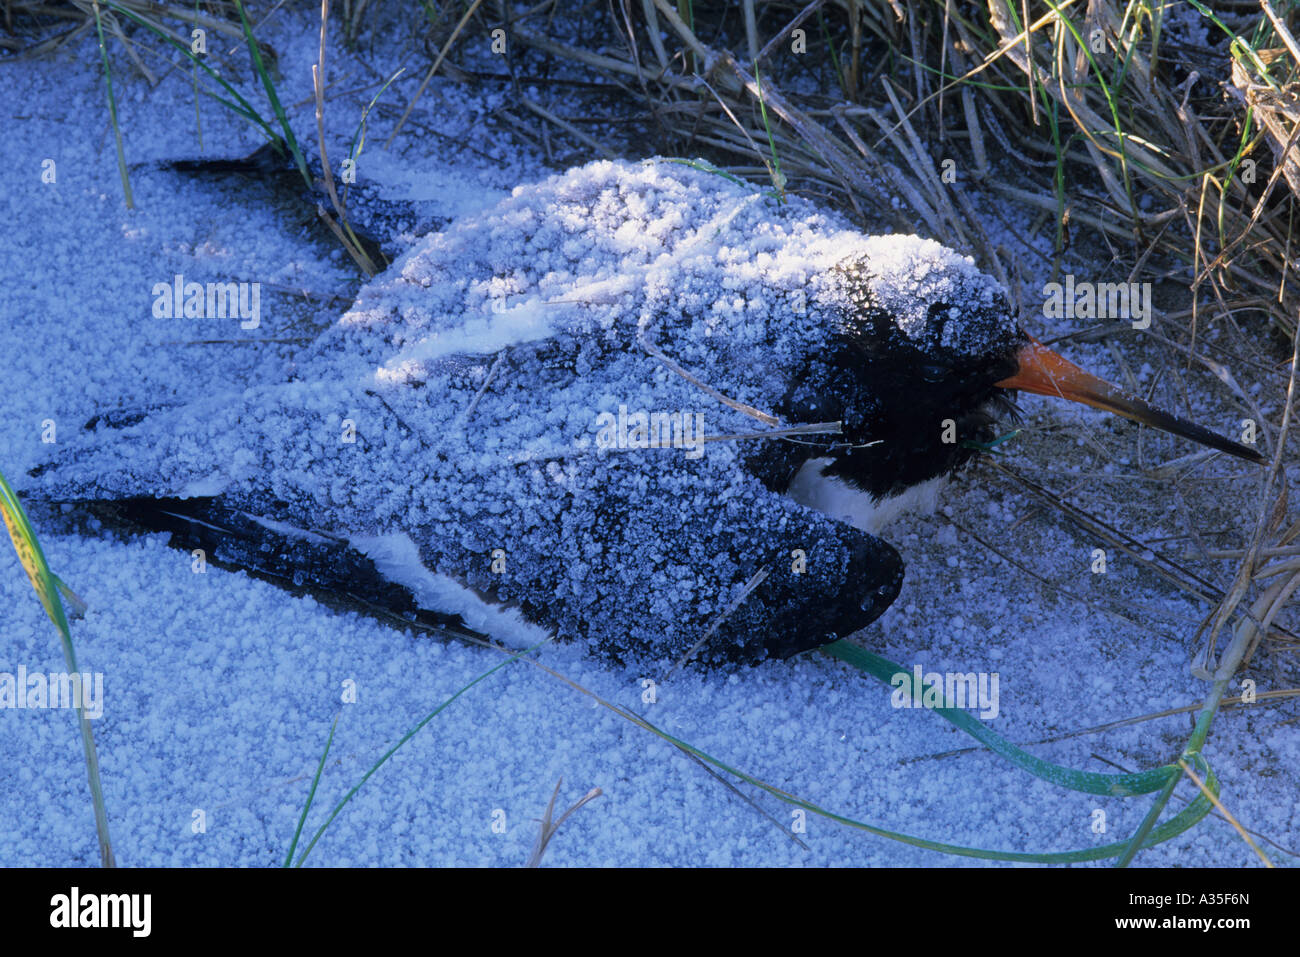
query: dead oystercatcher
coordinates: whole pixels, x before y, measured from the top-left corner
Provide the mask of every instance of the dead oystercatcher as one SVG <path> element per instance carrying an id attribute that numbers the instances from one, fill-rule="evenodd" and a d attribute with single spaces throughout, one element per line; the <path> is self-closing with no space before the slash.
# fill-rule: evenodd
<path id="1" fill-rule="evenodd" d="M 26 482 L 29 496 L 90 503 L 138 524 L 169 529 L 181 548 L 204 547 L 212 559 L 411 615 L 416 607 L 468 617 L 480 599 L 515 607 L 530 621 L 616 658 L 678 658 L 689 650 L 708 661 L 787 657 L 844 636 L 873 622 L 897 596 L 904 568 L 896 549 L 871 533 L 884 508 L 964 466 L 989 442 L 1018 389 L 1086 403 L 1256 462 L 1258 453 L 1148 406 L 1072 366 L 1021 331 L 999 286 L 964 257 L 917 236 L 863 236 L 838 217 L 797 199 L 786 203 L 688 164 L 598 162 L 519 190 L 495 207 L 427 236 L 362 290 L 355 305 L 301 355 L 286 381 L 234 384 L 229 391 L 133 419 L 99 420 Z"/>

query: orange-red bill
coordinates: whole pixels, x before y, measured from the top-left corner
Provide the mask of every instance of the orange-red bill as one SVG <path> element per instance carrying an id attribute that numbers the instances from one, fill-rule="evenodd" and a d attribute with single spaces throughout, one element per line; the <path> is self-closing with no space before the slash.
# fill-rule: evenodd
<path id="1" fill-rule="evenodd" d="M 1018 370 L 1014 375 L 997 383 L 998 387 L 1058 397 L 1095 407 L 1171 433 L 1252 462 L 1262 463 L 1267 460 L 1255 450 L 1222 437 L 1213 432 L 1150 405 L 1137 397 L 1126 394 L 1106 381 L 1088 373 L 1032 338 L 1017 354 Z"/>

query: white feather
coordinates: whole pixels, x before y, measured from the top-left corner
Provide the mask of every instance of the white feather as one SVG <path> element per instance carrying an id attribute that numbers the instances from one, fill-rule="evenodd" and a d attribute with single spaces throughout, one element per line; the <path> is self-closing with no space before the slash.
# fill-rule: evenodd
<path id="1" fill-rule="evenodd" d="M 937 506 L 937 492 L 944 482 L 943 477 L 936 477 L 911 487 L 897 495 L 875 500 L 869 493 L 855 488 L 839 478 L 822 475 L 824 468 L 833 462 L 831 458 L 816 458 L 806 462 L 792 481 L 787 493 L 794 500 L 871 534 L 876 534 L 904 512 L 933 512 Z"/>

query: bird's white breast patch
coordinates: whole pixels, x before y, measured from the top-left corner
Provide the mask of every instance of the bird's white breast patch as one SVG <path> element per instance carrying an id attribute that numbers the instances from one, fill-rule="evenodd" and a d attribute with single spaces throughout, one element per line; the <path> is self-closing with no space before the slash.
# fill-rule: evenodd
<path id="1" fill-rule="evenodd" d="M 856 488 L 837 477 L 822 475 L 823 470 L 834 460 L 825 457 L 807 460 L 793 479 L 786 493 L 795 501 L 869 533 L 875 534 L 906 512 L 932 513 L 937 506 L 937 493 L 944 483 L 943 477 L 936 477 L 911 487 L 899 494 L 875 500 L 870 493 Z"/>

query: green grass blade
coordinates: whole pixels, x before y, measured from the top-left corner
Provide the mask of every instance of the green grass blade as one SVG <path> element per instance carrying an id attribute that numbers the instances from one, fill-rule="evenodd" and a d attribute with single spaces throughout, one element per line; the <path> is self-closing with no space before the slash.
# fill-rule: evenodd
<path id="1" fill-rule="evenodd" d="M 111 123 L 114 133 L 117 161 L 127 209 L 134 209 L 133 194 L 130 185 L 112 82 L 112 77 L 107 54 L 99 2 L 92 3 L 98 39 L 98 45 L 104 72 Z"/>
<path id="2" fill-rule="evenodd" d="M 16 495 L 0 473 L 0 513 L 19 558 L 47 614 L 58 630 L 69 676 L 78 675 L 75 652 L 66 615 L 60 597 L 60 592 L 69 589 L 51 571 L 29 520 Z M 115 867 L 115 862 L 92 728 L 84 710 L 84 694 L 77 694 L 75 704 L 91 794 L 102 867 Z"/>
<path id="3" fill-rule="evenodd" d="M 550 641 L 549 637 L 531 647 L 518 652 L 478 676 L 453 694 L 406 732 L 399 741 L 382 756 L 343 797 L 334 807 L 323 824 L 319 827 L 294 866 L 301 866 L 331 823 L 369 779 L 403 746 L 434 718 L 472 688 L 492 675 Z"/>
<path id="4" fill-rule="evenodd" d="M 106 6 L 126 17 L 171 45 L 205 72 L 228 92 L 239 105 L 238 107 L 226 100 L 206 90 L 200 91 L 222 103 L 242 117 L 248 120 L 261 129 L 268 139 L 283 146 L 284 141 L 269 125 L 249 102 L 235 88 L 192 52 L 190 48 L 169 34 L 160 30 L 153 24 L 143 19 L 130 10 L 119 5 L 111 0 L 104 0 Z"/>
<path id="5" fill-rule="evenodd" d="M 609 701 L 536 661 L 528 658 L 529 663 L 563 682 L 625 720 L 653 734 L 696 758 L 745 782 L 794 807 L 798 807 L 834 822 L 884 838 L 938 852 L 978 859 L 1060 864 L 1102 860 L 1120 855 L 1128 845 L 1128 841 L 1069 851 L 1049 852 L 1028 852 L 985 849 L 942 843 L 883 828 L 837 813 L 769 784 L 714 757 L 660 729 L 643 717 Z M 1152 830 L 1142 846 L 1149 848 L 1172 838 L 1194 826 L 1213 810 L 1213 804 L 1203 793 L 1173 818 Z M 1217 781 L 1203 762 L 1197 760 L 1208 786 L 1217 797 Z M 1158 770 L 1181 774 L 1181 768 L 1175 766 Z M 891 665 L 891 674 L 899 669 Z"/>
<path id="6" fill-rule="evenodd" d="M 1045 781 L 1080 792 L 1106 796 L 1129 796 L 1150 793 L 1164 786 L 1168 780 L 1181 778 L 1181 771 L 1176 764 L 1133 774 L 1111 774 L 1073 770 L 1044 761 L 1010 743 L 963 710 L 951 707 L 929 708 L 1013 764 Z M 838 641 L 822 647 L 821 651 L 889 684 L 893 675 L 906 673 L 907 669 L 856 645 L 843 641 Z"/>
<path id="7" fill-rule="evenodd" d="M 779 202 L 784 203 L 785 191 L 785 176 L 781 171 L 780 164 L 762 93 L 761 77 L 755 65 L 755 82 L 758 89 L 761 118 L 767 136 L 771 157 L 771 166 L 769 170 Z"/>
<path id="8" fill-rule="evenodd" d="M 324 750 L 313 778 L 305 804 L 297 824 L 283 867 L 290 867 L 296 849 L 308 814 L 313 803 L 314 798 L 332 743 L 340 716 L 336 714 L 331 726 Z"/>
<path id="9" fill-rule="evenodd" d="M 405 71 L 405 66 L 397 70 L 383 85 L 363 110 L 356 130 L 350 144 L 348 154 L 354 163 L 359 157 L 364 146 L 366 126 L 368 115 L 379 99 L 390 85 Z"/>
<path id="10" fill-rule="evenodd" d="M 312 179 L 303 154 L 290 125 L 288 119 L 263 60 L 241 0 L 234 0 L 239 15 L 252 62 L 255 70 L 262 82 L 269 101 L 283 132 L 283 137 L 307 186 L 311 187 Z"/>

